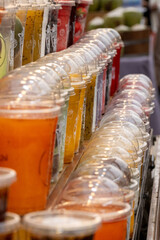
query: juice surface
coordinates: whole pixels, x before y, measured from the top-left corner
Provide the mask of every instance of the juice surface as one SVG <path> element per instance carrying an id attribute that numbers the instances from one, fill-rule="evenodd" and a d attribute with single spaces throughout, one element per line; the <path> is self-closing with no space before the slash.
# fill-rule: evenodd
<path id="1" fill-rule="evenodd" d="M 35 61 L 39 59 L 41 55 L 41 47 L 42 31 L 42 27 L 43 19 L 44 9 L 40 9 L 36 11 L 35 21 L 34 28 L 34 46 L 33 61 Z"/>
<path id="2" fill-rule="evenodd" d="M 52 161 L 53 157 L 53 149 L 55 136 L 55 132 L 57 123 L 57 118 L 51 119 L 14 119 L 0 118 L 0 131 L 1 135 L 0 140 L 0 166 L 14 169 L 17 173 L 17 182 L 12 185 L 9 192 L 9 202 L 8 207 L 9 211 L 18 213 L 22 215 L 28 212 L 33 211 L 40 210 L 45 208 L 49 186 L 51 174 Z"/>
<path id="3" fill-rule="evenodd" d="M 88 84 L 86 92 L 86 109 L 85 126 L 84 139 L 87 140 L 89 140 L 92 134 L 93 115 L 94 98 L 94 93 L 96 81 L 96 75 L 94 75 L 91 80 L 91 83 Z"/>
<path id="4" fill-rule="evenodd" d="M 84 102 L 86 90 L 86 88 L 83 88 L 81 92 L 79 105 L 78 116 L 77 128 L 76 133 L 75 149 L 75 152 L 78 152 L 79 151 L 79 147 L 81 135 L 82 122 L 82 118 L 83 112 Z"/>
<path id="5" fill-rule="evenodd" d="M 75 95 L 70 97 L 68 110 L 67 123 L 66 135 L 65 146 L 64 163 L 67 163 L 72 162 L 74 154 L 75 146 L 76 132 L 78 117 L 79 103 L 80 99 L 81 89 L 75 89 Z"/>
<path id="6" fill-rule="evenodd" d="M 22 64 L 24 65 L 33 61 L 33 50 L 34 44 L 33 46 L 34 42 L 34 27 L 36 12 L 36 10 L 32 9 L 34 10 L 28 10 L 27 14 L 26 23 L 25 31 L 24 42 L 23 56 L 23 60 Z"/>

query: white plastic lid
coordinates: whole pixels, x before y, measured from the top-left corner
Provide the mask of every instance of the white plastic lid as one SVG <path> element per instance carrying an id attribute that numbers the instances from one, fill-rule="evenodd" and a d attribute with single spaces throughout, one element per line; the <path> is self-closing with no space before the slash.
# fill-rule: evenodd
<path id="1" fill-rule="evenodd" d="M 2 188 L 9 187 L 12 183 L 16 181 L 17 177 L 17 175 L 15 171 L 11 169 L 7 168 L 4 168 L 0 167 L 0 188 Z"/>
<path id="2" fill-rule="evenodd" d="M 3 234 L 6 234 L 11 233 L 17 230 L 18 230 L 18 228 L 20 224 L 20 219 L 19 215 L 12 213 L 8 213 L 10 212 L 6 213 L 6 216 L 4 221 L 2 222 L 0 222 L 0 237 L 2 233 Z"/>

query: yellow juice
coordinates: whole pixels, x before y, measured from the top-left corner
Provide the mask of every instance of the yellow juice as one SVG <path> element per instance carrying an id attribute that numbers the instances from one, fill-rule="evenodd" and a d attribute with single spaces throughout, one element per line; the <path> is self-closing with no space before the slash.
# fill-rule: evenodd
<path id="1" fill-rule="evenodd" d="M 70 96 L 68 111 L 67 118 L 67 124 L 66 135 L 65 146 L 64 163 L 68 163 L 72 162 L 74 155 L 75 145 L 76 133 L 78 118 L 79 104 L 80 100 L 81 90 L 80 88 L 76 89 L 76 88 L 73 84 L 73 86 L 75 89 L 75 94 L 74 96 Z"/>
<path id="2" fill-rule="evenodd" d="M 35 21 L 34 34 L 34 46 L 33 61 L 35 61 L 39 59 L 41 54 L 40 49 L 41 51 L 41 45 L 42 33 L 42 29 L 43 17 L 44 9 L 40 9 L 36 11 Z"/>
<path id="3" fill-rule="evenodd" d="M 83 113 L 84 103 L 86 92 L 86 87 L 85 87 L 83 88 L 82 88 L 81 92 L 79 105 L 78 116 L 77 128 L 76 133 L 75 148 L 75 149 L 76 154 L 79 150 L 79 147 L 81 135 L 82 121 L 82 117 Z"/>
<path id="4" fill-rule="evenodd" d="M 36 11 L 35 9 L 29 9 L 27 13 L 26 23 L 25 32 L 24 41 L 23 58 L 22 64 L 24 65 L 33 61 L 33 55 L 34 39 L 34 25 L 35 21 Z"/>
<path id="5" fill-rule="evenodd" d="M 88 84 L 86 94 L 86 112 L 85 121 L 85 125 L 84 140 L 89 140 L 91 138 L 92 134 L 93 117 L 93 113 L 94 99 L 95 88 L 96 80 L 96 75 L 93 75 L 91 79 L 91 83 Z"/>

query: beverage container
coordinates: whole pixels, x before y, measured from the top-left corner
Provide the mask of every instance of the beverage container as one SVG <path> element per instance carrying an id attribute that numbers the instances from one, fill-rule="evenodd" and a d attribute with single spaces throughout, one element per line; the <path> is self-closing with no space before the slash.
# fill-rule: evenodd
<path id="1" fill-rule="evenodd" d="M 101 217 L 102 221 L 102 225 L 96 232 L 94 238 L 94 240 L 106 240 L 106 237 L 110 239 L 119 240 L 124 240 L 126 239 L 127 227 L 127 219 L 130 215 L 131 211 L 131 208 L 129 204 L 113 201 L 115 202 L 99 201 L 91 201 L 93 200 L 86 202 L 67 202 L 63 204 L 57 206 L 57 208 L 61 209 L 70 210 L 72 209 L 78 211 L 84 211 L 88 213 L 95 213 L 99 215 Z"/>
<path id="2" fill-rule="evenodd" d="M 8 196 L 9 188 L 16 180 L 16 172 L 13 170 L 6 168 L 0 168 L 0 200 L 1 204 L 0 215 L 0 222 L 4 221 L 6 214 L 8 200 Z M 0 159 L 6 158 L 2 154 Z"/>
<path id="3" fill-rule="evenodd" d="M 0 52 L 1 56 L 0 63 L 0 78 L 1 78 L 7 74 L 9 70 L 11 70 L 13 69 L 14 59 L 14 41 L 15 21 L 15 7 L 13 1 L 8 2 L 0 1 L 1 15 L 0 22 L 1 20 L 0 29 Z"/>
<path id="4" fill-rule="evenodd" d="M 77 0 L 75 2 L 75 6 L 72 6 L 71 11 L 70 19 L 69 28 L 68 45 L 69 48 L 72 44 L 73 46 L 74 40 L 75 29 L 76 19 L 76 11 L 77 5 L 79 1 Z"/>
<path id="5" fill-rule="evenodd" d="M 41 52 L 41 57 L 44 57 L 45 55 L 46 47 L 48 50 L 48 54 L 50 51 L 50 27 L 49 22 L 50 16 L 49 11 L 50 13 L 50 8 L 52 8 L 51 3 L 47 1 L 44 1 L 45 3 L 43 18 L 42 27 L 42 32 L 41 43 L 41 47 L 40 54 Z"/>
<path id="6" fill-rule="evenodd" d="M 17 182 L 12 186 L 11 186 L 9 198 L 8 209 L 22 215 L 33 210 L 40 210 L 45 208 L 50 184 L 51 172 L 53 161 L 53 154 L 55 135 L 59 111 L 61 110 L 54 103 L 53 93 L 47 84 L 40 78 L 33 76 L 24 77 L 20 76 L 15 79 L 15 77 L 11 78 L 8 77 L 1 82 L 0 116 L 1 133 L 3 136 L 3 141 L 0 143 L 2 147 L 0 150 L 0 155 L 5 156 L 7 160 L 0 161 L 0 166 L 12 168 L 17 171 Z"/>
<path id="7" fill-rule="evenodd" d="M 27 13 L 29 5 L 30 4 L 24 3 L 20 2 L 22 1 L 16 1 L 17 7 L 16 15 L 15 26 L 15 37 L 14 54 L 14 68 L 17 68 L 22 66 L 23 49 L 24 45 L 24 40 L 25 28 Z"/>
<path id="8" fill-rule="evenodd" d="M 76 13 L 76 21 L 75 28 L 74 43 L 76 42 L 83 36 L 85 28 L 86 21 L 89 8 L 89 5 L 92 4 L 92 0 L 81 0 L 79 4 L 77 4 Z"/>
<path id="9" fill-rule="evenodd" d="M 20 224 L 20 217 L 16 214 L 11 213 L 7 213 L 6 216 L 5 220 L 2 222 L 0 222 L 0 239 L 9 240 L 17 240 L 18 238 L 18 232 Z"/>
<path id="10" fill-rule="evenodd" d="M 34 42 L 34 31 L 36 15 L 36 11 L 38 10 L 38 7 L 35 3 L 34 5 L 30 5 L 30 6 L 27 12 L 26 23 L 24 39 L 24 43 L 23 56 L 22 65 L 28 64 L 29 63 L 33 61 Z"/>
<path id="11" fill-rule="evenodd" d="M 37 240 L 42 238 L 46 238 L 50 240 L 54 240 L 57 239 L 61 240 L 63 239 L 70 240 L 68 239 L 79 240 L 83 240 L 87 239 L 89 240 L 93 240 L 94 235 L 101 223 L 101 219 L 98 215 L 84 212 L 76 211 L 72 211 L 56 210 L 58 211 L 54 211 L 50 212 L 48 211 L 32 213 L 25 216 L 24 217 L 23 222 L 23 226 L 25 230 L 27 236 L 29 240 Z"/>
<path id="12" fill-rule="evenodd" d="M 33 39 L 34 37 L 33 53 L 33 61 L 35 61 L 40 58 L 41 54 L 41 46 L 42 34 L 42 30 L 43 20 L 45 4 L 42 4 L 42 2 L 37 0 L 38 7 L 37 8 L 35 15 L 34 30 L 34 34 Z"/>
<path id="13" fill-rule="evenodd" d="M 69 29 L 69 25 L 71 12 L 71 7 L 75 5 L 75 1 L 71 0 L 72 1 L 58 0 L 54 2 L 61 4 L 62 9 L 59 10 L 58 16 L 58 20 L 57 37 L 57 51 L 60 51 L 66 49 L 68 44 Z"/>

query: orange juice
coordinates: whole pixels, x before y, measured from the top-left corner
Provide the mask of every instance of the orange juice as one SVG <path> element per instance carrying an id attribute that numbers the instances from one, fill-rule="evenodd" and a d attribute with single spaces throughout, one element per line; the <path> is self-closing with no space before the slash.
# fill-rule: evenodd
<path id="1" fill-rule="evenodd" d="M 40 210 L 45 208 L 46 204 L 50 180 L 50 175 L 52 166 L 53 152 L 55 133 L 57 122 L 57 117 L 50 114 L 50 116 L 46 116 L 39 113 L 39 118 L 34 119 L 34 112 L 28 119 L 24 113 L 23 118 L 18 118 L 22 116 L 19 110 L 19 113 L 17 117 L 8 117 L 0 116 L 0 131 L 1 135 L 0 142 L 0 166 L 7 167 L 14 169 L 17 173 L 17 182 L 12 185 L 10 190 L 8 207 L 9 211 L 15 212 L 22 215 L 28 212 Z"/>

